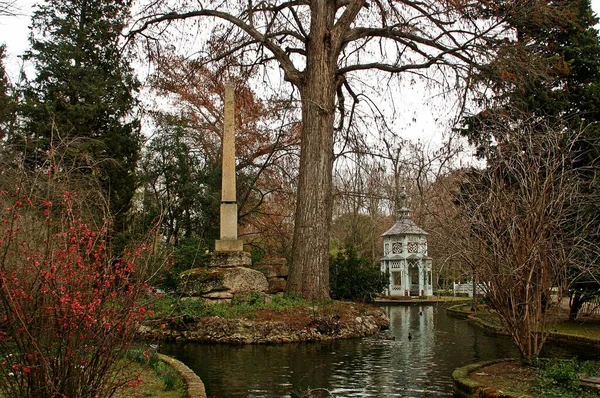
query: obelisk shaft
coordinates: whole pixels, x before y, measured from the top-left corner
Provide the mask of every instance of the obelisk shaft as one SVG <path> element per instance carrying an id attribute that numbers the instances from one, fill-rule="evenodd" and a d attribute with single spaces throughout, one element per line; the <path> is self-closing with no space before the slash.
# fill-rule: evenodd
<path id="1" fill-rule="evenodd" d="M 235 161 L 235 126 L 234 122 L 235 116 L 235 107 L 234 88 L 229 83 L 225 88 L 224 125 L 224 129 L 222 141 L 222 195 L 221 199 L 222 203 L 236 203 L 236 184 Z"/>
<path id="2" fill-rule="evenodd" d="M 216 240 L 215 251 L 243 251 L 243 242 L 237 239 L 237 213 L 236 190 L 235 149 L 235 133 L 234 129 L 235 109 L 234 89 L 231 84 L 227 84 L 225 88 L 224 119 L 224 128 L 222 142 L 222 192 L 220 210 L 220 240 Z"/>

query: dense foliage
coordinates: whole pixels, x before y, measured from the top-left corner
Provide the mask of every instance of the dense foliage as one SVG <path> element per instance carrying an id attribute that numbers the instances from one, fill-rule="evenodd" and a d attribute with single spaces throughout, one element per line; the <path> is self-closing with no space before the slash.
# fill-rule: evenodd
<path id="1" fill-rule="evenodd" d="M 25 55 L 25 59 L 33 63 L 37 76 L 23 88 L 23 101 L 20 106 L 24 124 L 20 130 L 13 131 L 10 139 L 28 160 L 28 167 L 35 168 L 40 166 L 58 143 L 70 143 L 77 154 L 64 154 L 63 164 L 71 157 L 71 167 L 90 171 L 90 177 L 99 180 L 109 201 L 116 237 L 127 228 L 127 214 L 135 187 L 135 169 L 140 150 L 139 123 L 132 115 L 135 104 L 133 94 L 138 85 L 131 68 L 122 53 L 120 38 L 131 5 L 129 1 L 96 0 L 51 0 L 39 4 L 33 14 L 30 40 L 31 48 Z M 99 174 L 92 174 L 91 169 L 98 165 Z"/>
<path id="2" fill-rule="evenodd" d="M 592 11 L 589 0 L 562 0 L 558 1 L 534 0 L 520 4 L 505 15 L 508 25 L 516 40 L 501 43 L 497 56 L 492 62 L 481 66 L 481 71 L 477 76 L 477 81 L 486 89 L 477 100 L 483 110 L 475 115 L 465 118 L 465 127 L 462 131 L 479 150 L 479 155 L 489 159 L 493 154 L 489 149 L 511 139 L 515 132 L 509 135 L 509 129 L 497 129 L 496 126 L 516 120 L 526 120 L 543 131 L 547 126 L 560 124 L 567 127 L 573 134 L 584 128 L 587 132 L 586 139 L 597 138 L 600 131 L 600 40 L 595 26 L 599 21 Z"/>
<path id="3" fill-rule="evenodd" d="M 175 292 L 177 289 L 181 273 L 192 268 L 207 267 L 209 263 L 209 257 L 206 253 L 203 242 L 195 235 L 190 238 L 183 238 L 173 247 L 169 256 L 169 260 L 161 267 L 157 271 L 152 281 L 153 286 L 167 292 Z"/>
<path id="4" fill-rule="evenodd" d="M 372 301 L 376 295 L 382 293 L 388 282 L 388 276 L 380 272 L 379 268 L 374 266 L 371 261 L 363 257 L 359 257 L 353 247 L 349 246 L 343 251 L 341 251 L 335 256 L 330 259 L 330 293 L 332 298 L 367 302 Z"/>
<path id="5" fill-rule="evenodd" d="M 461 130 L 478 149 L 478 154 L 491 163 L 503 145 L 526 134 L 542 134 L 549 129 L 562 129 L 566 142 L 577 141 L 570 148 L 572 155 L 571 166 L 584 181 L 580 186 L 582 194 L 590 195 L 590 200 L 578 210 L 581 216 L 587 218 L 588 223 L 577 232 L 586 235 L 587 240 L 600 244 L 600 208 L 596 199 L 600 193 L 600 184 L 597 178 L 597 173 L 600 166 L 600 38 L 596 27 L 598 19 L 593 12 L 589 0 L 564 0 L 558 1 L 537 0 L 524 3 L 506 14 L 507 21 L 516 39 L 501 45 L 496 60 L 483 66 L 478 78 L 480 83 L 491 90 L 484 93 L 478 100 L 483 110 L 475 115 L 465 118 L 465 128 Z M 591 262 L 590 258 L 581 257 L 580 262 Z M 521 125 L 527 125 L 527 131 L 519 130 Z"/>
<path id="6" fill-rule="evenodd" d="M 192 240 L 196 241 L 199 250 L 203 251 L 213 248 L 214 240 L 219 238 L 219 200 L 221 180 L 220 166 L 209 160 L 207 155 L 195 146 L 190 132 L 170 118 L 162 118 L 158 120 L 156 135 L 148 142 L 147 150 L 142 160 L 140 178 L 145 185 L 143 206 L 145 229 L 151 228 L 153 223 L 160 219 L 160 227 L 166 244 L 175 247 Z"/>

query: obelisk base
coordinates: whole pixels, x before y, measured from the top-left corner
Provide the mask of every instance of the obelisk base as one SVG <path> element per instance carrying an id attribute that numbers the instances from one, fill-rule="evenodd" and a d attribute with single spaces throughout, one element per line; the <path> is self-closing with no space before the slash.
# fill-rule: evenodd
<path id="1" fill-rule="evenodd" d="M 235 240 L 231 239 L 224 239 L 220 240 L 215 240 L 215 252 L 234 252 L 243 251 L 243 241 L 238 239 Z"/>

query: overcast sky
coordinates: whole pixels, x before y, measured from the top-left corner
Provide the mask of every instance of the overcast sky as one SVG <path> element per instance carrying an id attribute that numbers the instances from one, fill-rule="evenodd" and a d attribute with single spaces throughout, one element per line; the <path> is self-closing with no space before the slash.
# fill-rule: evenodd
<path id="1" fill-rule="evenodd" d="M 406 109 L 400 117 L 397 113 L 394 117 L 396 126 L 400 126 L 398 133 L 405 138 L 420 138 L 427 141 L 440 139 L 439 131 L 447 130 L 448 126 L 440 125 L 439 119 L 446 119 L 451 111 L 440 109 L 431 109 L 437 106 L 433 104 L 438 101 L 419 91 L 419 87 L 409 87 L 408 90 L 415 90 L 411 93 L 403 91 L 402 95 L 396 97 L 398 109 Z M 7 45 L 7 57 L 5 64 L 10 79 L 14 81 L 17 77 L 22 64 L 18 57 L 27 49 L 30 19 L 33 6 L 38 1 L 34 0 L 16 0 L 20 15 L 16 17 L 0 17 L 0 42 Z M 600 0 L 591 0 L 592 8 L 596 14 L 600 16 Z M 428 111 L 423 112 L 424 108 Z"/>
<path id="2" fill-rule="evenodd" d="M 17 56 L 22 53 L 28 46 L 28 42 L 27 38 L 29 31 L 30 16 L 33 6 L 38 1 L 34 0 L 16 0 L 16 4 L 20 10 L 20 17 L 0 17 L 0 43 L 4 43 L 8 46 L 9 59 L 7 63 L 11 73 L 15 70 L 19 70 L 19 65 Z M 600 15 L 600 0 L 591 0 L 592 8 L 597 15 Z"/>

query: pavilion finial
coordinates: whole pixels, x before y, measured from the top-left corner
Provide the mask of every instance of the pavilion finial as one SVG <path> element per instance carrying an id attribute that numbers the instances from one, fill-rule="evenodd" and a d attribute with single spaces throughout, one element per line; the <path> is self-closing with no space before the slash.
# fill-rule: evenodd
<path id="1" fill-rule="evenodd" d="M 409 218 L 410 216 L 410 210 L 407 206 L 407 196 L 406 187 L 407 186 L 403 185 L 402 190 L 399 196 L 400 198 L 400 203 L 401 207 L 397 209 L 397 220 Z"/>

